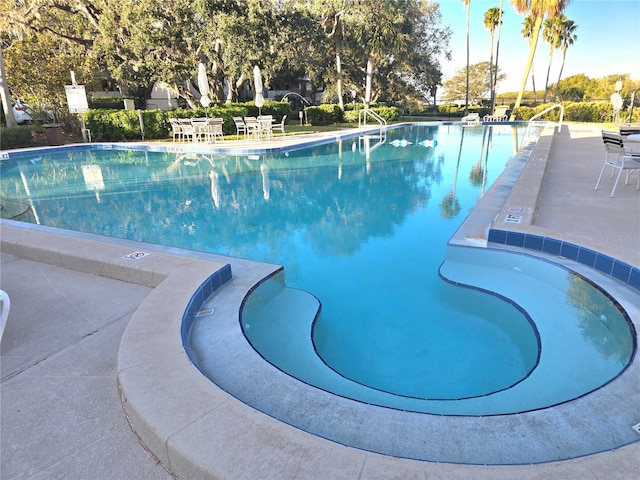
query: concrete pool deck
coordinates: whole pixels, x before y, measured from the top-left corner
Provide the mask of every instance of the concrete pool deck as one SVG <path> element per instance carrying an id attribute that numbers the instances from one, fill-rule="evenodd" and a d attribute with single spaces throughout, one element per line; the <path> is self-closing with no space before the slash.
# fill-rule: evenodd
<path id="1" fill-rule="evenodd" d="M 180 252 L 127 242 L 108 241 L 92 236 L 67 236 L 48 229 L 38 229 L 2 222 L 2 287 L 12 298 L 11 316 L 2 341 L 2 467 L 1 478 L 172 478 L 156 460 L 147 453 L 127 423 L 118 390 L 118 379 L 124 387 L 129 420 L 142 438 L 165 439 L 158 444 L 145 443 L 180 478 L 305 478 L 466 478 L 605 478 L 634 479 L 640 467 L 640 442 L 619 449 L 572 460 L 535 465 L 479 466 L 404 460 L 350 448 L 315 437 L 281 423 L 233 399 L 201 376 L 185 357 L 178 334 L 166 336 L 180 320 L 187 301 L 205 276 L 229 261 L 235 278 L 215 298 L 217 315 L 234 315 L 246 289 L 278 267 L 212 256 L 183 256 Z M 609 198 L 611 184 L 605 182 L 599 191 L 592 190 L 602 163 L 603 151 L 598 129 L 572 124 L 553 137 L 539 195 L 533 199 L 533 224 L 517 227 L 583 245 L 640 267 L 640 194 L 633 183 L 619 185 L 614 198 Z M 610 279 L 605 288 L 619 289 L 638 330 L 638 292 Z M 622 394 L 640 400 L 639 377 L 628 370 L 615 383 L 627 382 Z M 160 337 L 165 346 L 160 357 L 151 359 L 162 374 L 160 383 L 149 370 L 148 346 Z M 121 257 L 138 249 L 152 254 L 136 262 Z M 504 443 L 527 438 L 528 432 L 505 432 Z M 159 331 L 136 330 L 150 316 Z M 187 386 L 181 369 L 192 369 Z M 156 400 L 168 394 L 173 404 Z M 186 452 L 181 445 L 185 440 L 192 443 Z M 640 414 L 629 426 L 640 422 Z"/>

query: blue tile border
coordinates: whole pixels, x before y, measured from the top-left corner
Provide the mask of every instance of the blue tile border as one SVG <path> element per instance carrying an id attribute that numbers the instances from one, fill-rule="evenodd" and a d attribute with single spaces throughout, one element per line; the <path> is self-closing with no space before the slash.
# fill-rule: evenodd
<path id="1" fill-rule="evenodd" d="M 488 235 L 488 242 L 525 248 L 550 254 L 564 257 L 595 269 L 624 283 L 640 291 L 640 269 L 604 254 L 572 243 L 538 235 L 490 228 Z"/>
<path id="2" fill-rule="evenodd" d="M 181 327 L 181 337 L 183 346 L 188 353 L 188 345 L 188 335 L 196 315 L 207 300 L 213 293 L 222 287 L 232 279 L 231 264 L 226 264 L 207 278 L 195 291 L 188 303 L 182 318 Z"/>

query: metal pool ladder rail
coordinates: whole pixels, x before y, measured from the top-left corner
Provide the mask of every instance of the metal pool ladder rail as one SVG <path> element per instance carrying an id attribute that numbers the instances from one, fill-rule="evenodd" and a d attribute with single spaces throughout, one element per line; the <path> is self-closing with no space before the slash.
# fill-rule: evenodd
<path id="1" fill-rule="evenodd" d="M 555 104 L 542 111 L 532 117 L 529 121 L 527 125 L 526 133 L 523 137 L 523 142 L 529 139 L 530 128 L 532 124 L 543 124 L 548 122 L 535 122 L 536 119 L 542 116 L 548 112 L 556 108 L 560 108 L 560 116 L 558 121 L 556 125 L 557 127 L 557 132 L 559 133 L 561 129 L 562 124 L 564 115 L 564 106 L 561 104 Z"/>
<path id="2" fill-rule="evenodd" d="M 359 111 L 358 118 L 359 122 L 359 127 L 366 126 L 367 124 L 367 116 L 373 118 L 379 125 L 383 126 L 387 126 L 387 122 L 384 118 L 374 111 L 369 108 L 364 108 Z"/>

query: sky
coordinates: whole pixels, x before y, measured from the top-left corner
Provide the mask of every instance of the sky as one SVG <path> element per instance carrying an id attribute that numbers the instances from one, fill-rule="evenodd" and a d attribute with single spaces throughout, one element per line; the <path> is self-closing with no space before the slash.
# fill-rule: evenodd
<path id="1" fill-rule="evenodd" d="M 572 0 L 564 11 L 565 16 L 577 24 L 577 40 L 568 48 L 562 78 L 583 73 L 590 78 L 600 78 L 610 75 L 628 73 L 632 79 L 640 80 L 640 0 Z M 498 84 L 497 93 L 518 92 L 528 55 L 529 42 L 521 34 L 524 17 L 516 12 L 509 0 L 503 0 L 503 18 L 498 65 L 501 72 L 507 75 L 506 79 Z M 466 67 L 466 8 L 461 0 L 439 0 L 443 26 L 450 26 L 453 32 L 450 44 L 452 55 L 452 61 L 441 60 L 444 81 L 452 77 L 457 71 Z M 489 60 L 491 44 L 490 33 L 483 25 L 484 14 L 490 8 L 500 6 L 500 0 L 470 0 L 470 64 Z M 543 41 L 541 32 L 534 61 L 534 71 L 537 91 L 543 90 L 549 61 L 549 45 Z M 553 55 L 549 84 L 557 82 L 562 60 L 561 52 L 557 50 Z M 525 89 L 533 90 L 530 77 Z"/>

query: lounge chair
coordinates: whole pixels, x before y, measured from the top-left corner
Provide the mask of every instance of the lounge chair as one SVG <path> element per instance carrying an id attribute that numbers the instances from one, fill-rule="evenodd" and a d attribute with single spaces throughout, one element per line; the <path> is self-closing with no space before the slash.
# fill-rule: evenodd
<path id="1" fill-rule="evenodd" d="M 597 190 L 605 170 L 608 166 L 612 168 L 611 177 L 613 177 L 613 173 L 618 169 L 618 173 L 611 192 L 610 197 L 614 197 L 614 193 L 623 170 L 627 171 L 625 183 L 626 185 L 632 172 L 636 170 L 640 171 L 640 152 L 634 151 L 630 148 L 624 146 L 622 137 L 618 132 L 602 130 L 602 135 L 605 151 L 605 160 L 596 184 L 595 189 Z M 636 188 L 640 190 L 640 172 L 639 174 Z"/>
<path id="2" fill-rule="evenodd" d="M 507 121 L 508 117 L 507 113 L 510 106 L 502 105 L 495 107 L 493 114 L 484 116 L 482 121 L 500 122 Z"/>
<path id="3" fill-rule="evenodd" d="M 481 123 L 480 116 L 479 118 L 479 113 L 475 112 L 473 112 L 461 118 L 461 121 L 466 123 L 467 126 L 480 125 Z"/>

